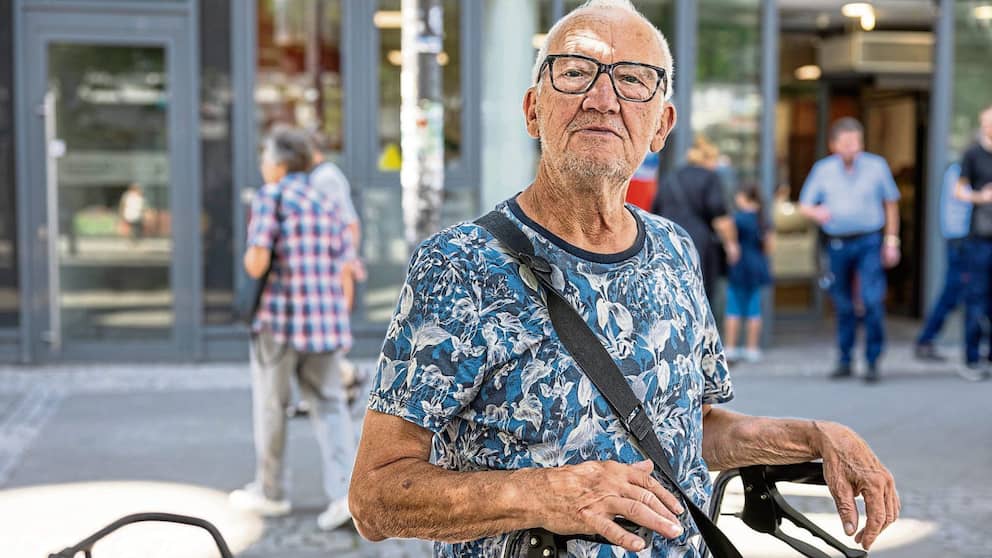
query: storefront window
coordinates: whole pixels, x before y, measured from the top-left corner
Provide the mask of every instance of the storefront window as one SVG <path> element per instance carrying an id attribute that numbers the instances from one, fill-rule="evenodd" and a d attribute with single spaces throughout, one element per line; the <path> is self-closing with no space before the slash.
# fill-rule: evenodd
<path id="1" fill-rule="evenodd" d="M 956 5 L 956 34 L 954 77 L 954 98 L 950 147 L 954 158 L 959 157 L 968 146 L 975 141 L 978 125 L 978 114 L 985 108 L 992 105 L 992 83 L 988 76 L 989 61 L 992 60 L 992 4 L 986 1 L 958 1 Z"/>
<path id="2" fill-rule="evenodd" d="M 697 75 L 692 100 L 692 126 L 695 133 L 704 135 L 719 148 L 725 159 L 719 170 L 729 193 L 741 182 L 758 180 L 761 99 L 760 86 L 760 3 L 756 0 L 700 0 L 698 9 L 699 23 Z"/>
<path id="3" fill-rule="evenodd" d="M 13 10 L 12 0 L 0 0 L 0 328 L 14 328 L 19 324 L 16 235 L 16 189 L 14 159 L 13 67 L 13 36 L 12 32 Z"/>
<path id="4" fill-rule="evenodd" d="M 378 169 L 384 172 L 399 172 L 402 162 L 400 134 L 401 87 L 400 78 L 402 61 L 401 46 L 401 0 L 380 0 L 375 22 L 380 38 L 379 58 Z M 437 57 L 442 66 L 445 162 L 448 167 L 457 166 L 461 156 L 461 112 L 462 103 L 461 88 L 460 8 L 458 0 L 443 0 L 443 33 L 442 52 Z"/>
<path id="5" fill-rule="evenodd" d="M 212 0 L 199 3 L 200 17 L 200 133 L 202 168 L 202 227 L 204 283 L 204 321 L 207 325 L 232 323 L 233 277 L 233 240 L 232 165 L 233 157 L 231 137 L 231 49 L 230 14 L 231 0 Z"/>
<path id="6" fill-rule="evenodd" d="M 257 42 L 258 46 L 255 97 L 259 120 L 259 138 L 264 137 L 274 123 L 284 123 L 311 129 L 319 129 L 326 135 L 333 155 L 340 156 L 344 146 L 344 135 L 342 103 L 341 0 L 257 0 Z"/>

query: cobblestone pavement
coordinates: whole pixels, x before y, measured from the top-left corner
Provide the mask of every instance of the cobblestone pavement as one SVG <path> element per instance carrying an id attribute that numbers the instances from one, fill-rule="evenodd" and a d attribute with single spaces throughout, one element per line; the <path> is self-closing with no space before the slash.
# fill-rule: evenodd
<path id="1" fill-rule="evenodd" d="M 873 389 L 854 382 L 841 385 L 820 380 L 831 368 L 832 345 L 824 333 L 792 332 L 779 337 L 780 345 L 768 351 L 762 364 L 735 367 L 739 398 L 731 405 L 738 410 L 761 414 L 814 416 L 845 421 L 865 436 L 899 477 L 904 516 L 933 526 L 936 530 L 924 540 L 878 549 L 873 558 L 991 558 L 992 550 L 992 490 L 985 476 L 992 469 L 991 430 L 986 410 L 992 384 L 966 384 L 953 377 L 952 364 L 925 365 L 912 361 L 907 333 L 897 330 L 884 363 L 885 382 Z M 128 474 L 125 462 L 109 472 L 78 470 L 86 460 L 72 459 L 74 448 L 57 446 L 59 436 L 73 437 L 90 428 L 123 432 L 147 410 L 151 421 L 175 415 L 177 407 L 207 413 L 194 427 L 207 429 L 202 440 L 221 456 L 217 472 L 174 473 L 166 467 L 163 477 L 203 483 L 225 492 L 245 479 L 223 469 L 231 462 L 246 471 L 245 456 L 251 454 L 247 419 L 249 380 L 244 364 L 168 365 L 57 366 L 38 368 L 0 367 L 0 490 L 44 483 L 57 483 Z M 350 527 L 323 534 L 315 529 L 315 519 L 322 503 L 312 496 L 289 517 L 266 521 L 263 537 L 239 555 L 248 558 L 304 558 L 334 556 L 352 558 L 429 556 L 430 544 L 420 541 L 394 541 L 372 544 L 362 540 Z M 833 514 L 832 504 L 827 498 L 801 498 L 798 503 L 804 511 Z M 122 439 L 111 434 L 105 442 L 98 437 L 89 438 L 94 453 Z M 68 461 L 41 471 L 37 465 L 64 451 Z M 296 473 L 310 483 L 320 477 L 313 470 L 299 469 Z M 214 431 L 218 440 L 232 440 L 229 447 L 211 442 Z M 121 417 L 106 409 L 107 405 L 119 405 Z M 754 558 L 781 555 L 761 550 Z M 359 366 L 370 370 L 373 361 L 361 361 Z M 302 423 L 296 422 L 304 435 L 309 435 Z M 180 436 L 160 443 L 183 441 Z M 293 459 L 296 468 L 306 459 Z"/>

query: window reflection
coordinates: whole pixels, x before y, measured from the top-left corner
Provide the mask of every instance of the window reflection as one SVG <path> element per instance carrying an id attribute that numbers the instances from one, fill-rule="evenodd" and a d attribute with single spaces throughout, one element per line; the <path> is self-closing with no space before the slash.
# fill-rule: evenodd
<path id="1" fill-rule="evenodd" d="M 339 156 L 343 150 L 344 140 L 342 105 L 341 0 L 257 0 L 258 57 L 257 63 L 255 97 L 260 139 L 276 123 L 285 123 L 312 129 L 320 129 L 328 138 L 331 151 Z"/>
<path id="2" fill-rule="evenodd" d="M 692 125 L 694 132 L 701 133 L 717 146 L 725 159 L 717 170 L 722 176 L 728 192 L 733 192 L 741 181 L 756 181 L 758 177 L 761 103 L 760 84 L 760 3 L 756 0 L 699 0 L 699 25 L 697 74 L 692 99 Z"/>
<path id="3" fill-rule="evenodd" d="M 374 23 L 378 29 L 380 39 L 379 58 L 379 138 L 378 169 L 384 172 L 399 172 L 402 162 L 402 151 L 400 139 L 400 108 L 401 104 L 400 75 L 402 61 L 400 20 L 401 0 L 380 0 L 378 14 Z M 462 102 L 460 76 L 461 59 L 460 38 L 460 8 L 457 0 L 443 0 L 444 33 L 442 51 L 438 58 L 442 66 L 445 161 L 447 166 L 458 165 L 461 153 L 461 106 Z"/>
<path id="4" fill-rule="evenodd" d="M 992 103 L 992 84 L 988 76 L 989 60 L 992 60 L 992 20 L 985 17 L 992 9 L 982 9 L 988 2 L 966 1 L 956 2 L 954 83 L 953 88 L 954 92 L 950 148 L 955 157 L 960 156 L 975 139 L 979 112 Z"/>

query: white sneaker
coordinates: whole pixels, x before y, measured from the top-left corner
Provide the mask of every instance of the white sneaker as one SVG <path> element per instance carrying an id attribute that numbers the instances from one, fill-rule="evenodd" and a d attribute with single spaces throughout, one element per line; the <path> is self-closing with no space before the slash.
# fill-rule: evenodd
<path id="1" fill-rule="evenodd" d="M 762 352 L 758 349 L 746 349 L 743 353 L 743 357 L 746 362 L 751 363 L 756 363 L 760 361 L 762 357 Z"/>
<path id="2" fill-rule="evenodd" d="M 728 362 L 732 363 L 741 360 L 742 354 L 742 350 L 737 347 L 725 347 L 725 357 Z"/>
<path id="3" fill-rule="evenodd" d="M 321 530 L 328 531 L 335 529 L 341 526 L 352 518 L 348 505 L 347 496 L 331 503 L 326 510 L 317 517 L 317 522 L 318 526 Z"/>
<path id="4" fill-rule="evenodd" d="M 287 499 L 275 500 L 266 497 L 258 487 L 253 482 L 240 489 L 235 490 L 229 494 L 229 502 L 231 506 L 240 510 L 255 513 L 262 516 L 269 517 L 283 516 L 287 514 L 291 511 L 291 504 Z"/>

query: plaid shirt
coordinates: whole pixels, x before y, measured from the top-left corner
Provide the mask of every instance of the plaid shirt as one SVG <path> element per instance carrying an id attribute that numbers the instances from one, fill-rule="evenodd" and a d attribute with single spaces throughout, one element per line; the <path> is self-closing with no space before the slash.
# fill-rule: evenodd
<path id="1" fill-rule="evenodd" d="M 342 217 L 342 207 L 325 193 L 311 187 L 305 173 L 289 174 L 278 183 L 264 186 L 254 198 L 246 245 L 270 248 L 275 237 L 275 253 L 270 273 L 252 327 L 253 332 L 270 331 L 278 343 L 290 343 L 298 351 L 312 353 L 327 352 L 349 348 L 352 342 L 348 312 L 341 281 L 342 264 L 354 258 L 353 242 Z M 281 202 L 278 220 L 275 212 L 281 191 Z"/>

